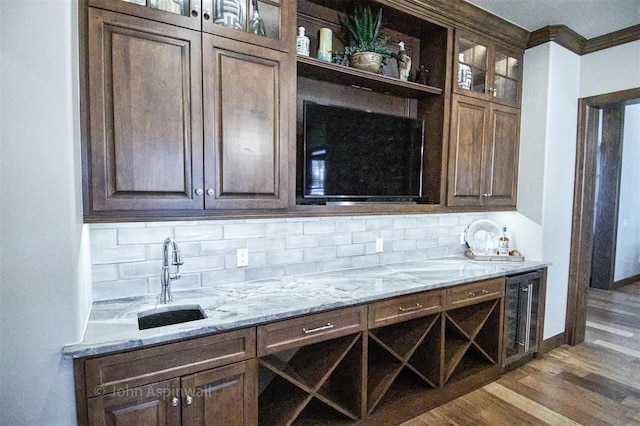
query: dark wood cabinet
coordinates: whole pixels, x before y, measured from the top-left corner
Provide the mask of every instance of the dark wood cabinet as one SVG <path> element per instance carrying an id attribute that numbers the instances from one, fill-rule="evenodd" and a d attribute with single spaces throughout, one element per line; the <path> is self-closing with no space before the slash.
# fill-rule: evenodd
<path id="1" fill-rule="evenodd" d="M 202 128 L 201 45 L 199 33 L 186 29 L 98 9 L 90 8 L 89 13 L 89 39 L 90 143 L 91 209 L 97 211 L 123 210 L 182 209 L 202 208 L 203 198 L 192 191 L 202 179 Z"/>
<path id="2" fill-rule="evenodd" d="M 290 142 L 290 109 L 295 90 L 293 79 L 294 58 L 285 52 L 150 20 L 91 7 L 88 11 L 88 64 L 90 136 L 87 150 L 86 215 L 152 213 L 211 211 L 287 208 L 289 199 Z M 99 3 L 118 9 L 136 6 L 136 12 L 172 14 L 114 0 Z"/>
<path id="3" fill-rule="evenodd" d="M 167 381 L 134 388 L 128 388 L 119 392 L 92 398 L 88 401 L 88 425 L 95 425 L 114 426 L 121 425 L 160 426 L 178 425 L 181 421 L 180 394 L 179 390 L 180 384 L 179 378 Z"/>
<path id="4" fill-rule="evenodd" d="M 109 425 L 132 424 L 149 426 L 156 425 L 255 425 L 257 417 L 255 338 L 255 327 L 147 348 L 77 360 L 75 362 L 78 421 L 79 425 Z"/>
<path id="5" fill-rule="evenodd" d="M 182 424 L 186 426 L 207 426 L 211 425 L 230 426 L 255 425 L 257 421 L 255 406 L 256 394 L 256 364 L 255 359 L 194 374 L 181 379 L 182 393 Z"/>
<path id="6" fill-rule="evenodd" d="M 492 103 L 479 99 L 453 94 L 449 154 L 448 193 L 447 205 L 452 206 L 482 206 L 515 207 L 516 203 L 520 113 L 519 109 Z"/>
<path id="7" fill-rule="evenodd" d="M 544 270 L 509 278 L 505 288 L 505 276 L 395 297 L 369 303 L 264 323 L 254 327 L 117 353 L 79 359 L 74 362 L 79 425 L 133 423 L 143 425 L 172 424 L 197 425 L 314 424 L 396 424 L 473 390 L 499 377 L 504 367 L 527 358 L 536 348 L 541 334 L 544 311 Z"/>
<path id="8" fill-rule="evenodd" d="M 285 53 L 215 36 L 203 34 L 205 144 L 205 186 L 206 190 L 205 207 L 209 209 L 237 209 L 286 208 L 288 203 L 289 139 L 289 108 L 295 90 L 287 79 L 291 63 L 290 57 Z"/>

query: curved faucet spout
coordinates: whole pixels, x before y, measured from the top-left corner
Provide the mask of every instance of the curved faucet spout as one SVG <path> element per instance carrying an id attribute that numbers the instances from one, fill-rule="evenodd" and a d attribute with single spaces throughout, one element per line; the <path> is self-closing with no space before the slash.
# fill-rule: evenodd
<path id="1" fill-rule="evenodd" d="M 171 281 L 180 278 L 179 270 L 179 266 L 184 263 L 181 258 L 179 249 L 176 240 L 171 237 L 167 237 L 164 241 L 162 246 L 163 254 L 163 259 L 161 275 L 161 293 L 159 297 L 159 301 L 164 304 L 169 303 L 173 300 L 171 292 Z M 176 267 L 175 273 L 171 273 L 171 265 Z"/>

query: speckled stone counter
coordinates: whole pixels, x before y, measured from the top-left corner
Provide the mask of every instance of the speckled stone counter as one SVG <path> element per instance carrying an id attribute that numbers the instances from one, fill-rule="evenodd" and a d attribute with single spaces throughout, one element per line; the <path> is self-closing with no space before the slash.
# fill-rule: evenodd
<path id="1" fill-rule="evenodd" d="M 207 315 L 206 319 L 144 330 L 138 330 L 137 313 L 166 306 L 158 304 L 157 295 L 143 296 L 94 302 L 83 339 L 80 343 L 64 346 L 63 356 L 77 358 L 106 353 L 208 334 L 220 331 L 256 325 L 267 322 L 310 313 L 365 303 L 391 297 L 528 271 L 550 265 L 545 261 L 503 262 L 486 262 L 472 261 L 463 257 L 455 257 L 394 264 L 288 277 L 280 279 L 238 283 L 173 293 L 173 305 L 199 304 Z"/>

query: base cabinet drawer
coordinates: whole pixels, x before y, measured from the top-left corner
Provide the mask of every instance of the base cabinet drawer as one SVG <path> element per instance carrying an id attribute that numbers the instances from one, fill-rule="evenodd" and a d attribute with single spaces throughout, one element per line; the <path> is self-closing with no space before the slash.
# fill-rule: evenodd
<path id="1" fill-rule="evenodd" d="M 452 309 L 485 301 L 502 297 L 504 294 L 505 279 L 503 277 L 456 286 L 446 289 L 446 309 Z"/>
<path id="2" fill-rule="evenodd" d="M 374 328 L 384 326 L 411 319 L 425 316 L 442 311 L 444 303 L 444 290 L 434 290 L 395 298 L 370 304 L 368 314 L 368 328 Z"/>
<path id="3" fill-rule="evenodd" d="M 301 317 L 257 327 L 257 351 L 259 357 L 272 353 L 319 342 L 355 333 L 364 330 L 366 326 L 366 306 L 360 306 L 349 308 Z"/>

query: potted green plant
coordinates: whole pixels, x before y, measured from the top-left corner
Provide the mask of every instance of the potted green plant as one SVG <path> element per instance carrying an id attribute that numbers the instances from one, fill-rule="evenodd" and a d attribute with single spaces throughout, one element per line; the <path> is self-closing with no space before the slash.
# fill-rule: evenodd
<path id="1" fill-rule="evenodd" d="M 349 43 L 344 50 L 339 51 L 334 54 L 334 62 L 359 69 L 377 73 L 381 73 L 384 66 L 389 58 L 392 54 L 387 44 L 387 39 L 380 36 L 382 20 L 382 9 L 379 9 L 375 15 L 372 13 L 371 9 L 368 5 L 367 7 L 355 10 L 354 15 L 339 15 L 340 22 L 346 33 L 349 39 Z"/>

